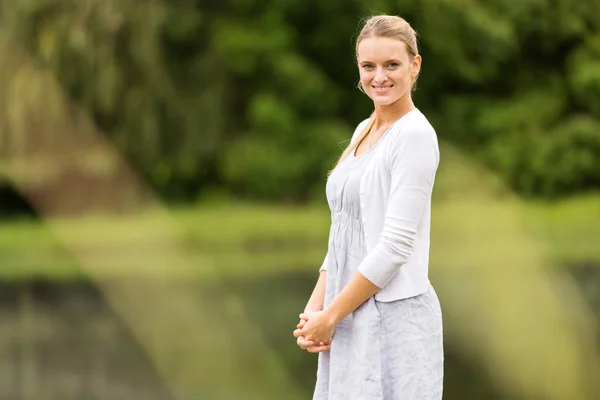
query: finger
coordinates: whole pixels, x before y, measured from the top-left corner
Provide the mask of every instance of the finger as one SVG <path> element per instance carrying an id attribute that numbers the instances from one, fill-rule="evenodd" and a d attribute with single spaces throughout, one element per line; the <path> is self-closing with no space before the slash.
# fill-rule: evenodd
<path id="1" fill-rule="evenodd" d="M 300 321 L 297 326 L 298 329 L 302 329 L 303 328 L 307 321 L 305 320 L 300 320 Z"/>
<path id="2" fill-rule="evenodd" d="M 306 349 L 315 345 L 313 342 L 305 340 L 304 337 L 300 337 L 297 339 L 297 343 L 302 349 Z"/>
<path id="3" fill-rule="evenodd" d="M 312 341 L 318 344 L 318 343 L 322 342 L 325 343 L 325 341 L 321 340 L 319 337 L 307 335 L 305 332 L 302 332 L 301 335 L 305 336 L 305 339 L 308 340 Z"/>
<path id="4" fill-rule="evenodd" d="M 331 346 L 332 345 L 325 345 L 323 346 L 311 346 L 306 349 L 309 353 L 319 353 L 321 352 L 330 350 Z"/>
<path id="5" fill-rule="evenodd" d="M 305 336 L 303 330 L 301 329 L 298 329 L 294 330 L 293 334 L 295 337 L 304 336 Z"/>
<path id="6" fill-rule="evenodd" d="M 307 335 L 302 335 L 306 338 L 304 339 L 307 340 L 312 341 L 318 345 L 325 345 L 330 344 L 330 340 L 322 340 L 321 338 Z"/>
<path id="7" fill-rule="evenodd" d="M 308 351 L 310 353 L 322 353 L 322 352 L 331 350 L 331 346 L 316 347 L 316 346 L 308 350 L 309 349 L 305 350 Z"/>

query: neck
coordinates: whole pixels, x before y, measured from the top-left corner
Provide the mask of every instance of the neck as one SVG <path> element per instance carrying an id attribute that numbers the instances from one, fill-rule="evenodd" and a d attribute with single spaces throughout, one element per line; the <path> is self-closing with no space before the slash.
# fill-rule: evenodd
<path id="1" fill-rule="evenodd" d="M 394 103 L 387 105 L 375 105 L 375 128 L 389 125 L 416 108 L 409 94 L 398 100 Z"/>

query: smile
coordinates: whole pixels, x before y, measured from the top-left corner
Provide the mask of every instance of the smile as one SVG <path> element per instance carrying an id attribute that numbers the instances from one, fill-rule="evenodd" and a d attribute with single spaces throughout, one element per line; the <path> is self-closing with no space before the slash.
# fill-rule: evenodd
<path id="1" fill-rule="evenodd" d="M 372 86 L 376 93 L 383 93 L 387 92 L 392 89 L 394 85 L 386 85 L 384 86 Z"/>

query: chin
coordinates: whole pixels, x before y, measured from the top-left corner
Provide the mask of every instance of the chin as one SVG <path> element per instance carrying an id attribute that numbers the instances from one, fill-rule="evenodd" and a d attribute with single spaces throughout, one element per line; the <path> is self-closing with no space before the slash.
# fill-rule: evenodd
<path id="1" fill-rule="evenodd" d="M 397 102 L 397 101 L 401 98 L 396 96 L 392 97 L 388 96 L 382 97 L 384 96 L 372 96 L 371 98 L 375 104 L 382 106 L 386 106 L 391 105 Z"/>
<path id="2" fill-rule="evenodd" d="M 383 100 L 375 101 L 376 104 L 382 106 L 388 106 L 393 104 L 396 103 L 397 99 L 393 100 Z"/>

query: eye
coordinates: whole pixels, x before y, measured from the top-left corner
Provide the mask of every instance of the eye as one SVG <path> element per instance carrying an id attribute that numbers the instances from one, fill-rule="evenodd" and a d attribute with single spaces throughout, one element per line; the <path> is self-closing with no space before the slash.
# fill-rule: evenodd
<path id="1" fill-rule="evenodd" d="M 366 70 L 370 70 L 374 68 L 373 65 L 369 64 L 365 64 L 361 67 Z"/>
<path id="2" fill-rule="evenodd" d="M 399 64 L 395 62 L 388 63 L 388 68 L 394 69 L 400 66 L 399 65 Z"/>

